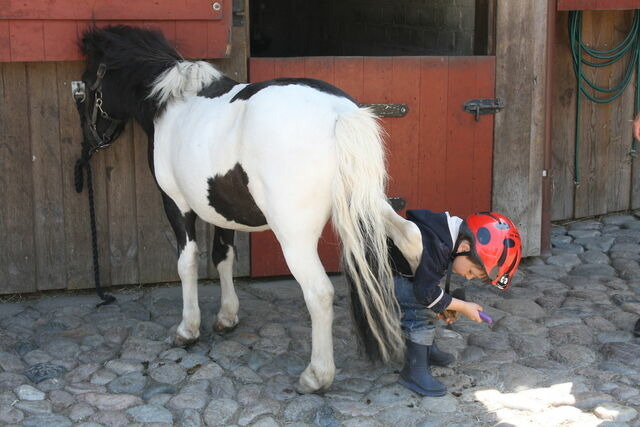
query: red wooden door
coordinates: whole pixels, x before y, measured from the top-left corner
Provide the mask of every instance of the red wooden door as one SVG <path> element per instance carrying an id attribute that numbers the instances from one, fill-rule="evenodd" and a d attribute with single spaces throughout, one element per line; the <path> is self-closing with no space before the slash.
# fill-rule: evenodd
<path id="1" fill-rule="evenodd" d="M 463 111 L 463 102 L 475 98 L 493 98 L 495 84 L 495 57 L 315 57 L 293 58 L 250 58 L 250 81 L 255 82 L 281 77 L 304 77 L 324 80 L 342 89 L 362 103 L 405 103 L 410 110 L 403 118 L 384 118 L 382 122 L 387 133 L 389 183 L 388 196 L 405 198 L 408 209 L 426 208 L 436 211 L 448 211 L 452 214 L 463 217 L 475 212 L 489 210 L 491 205 L 493 126 L 493 115 L 484 115 L 476 122 L 475 116 Z M 251 234 L 251 273 L 253 277 L 284 275 L 290 274 L 274 234 L 269 231 Z M 326 271 L 339 272 L 339 246 L 328 224 L 319 244 L 319 252 Z"/>

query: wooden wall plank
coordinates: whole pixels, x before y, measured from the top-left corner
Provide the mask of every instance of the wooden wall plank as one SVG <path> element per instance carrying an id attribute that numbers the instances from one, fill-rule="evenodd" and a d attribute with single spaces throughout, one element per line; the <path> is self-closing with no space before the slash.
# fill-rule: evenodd
<path id="1" fill-rule="evenodd" d="M 44 52 L 44 60 L 49 61 L 76 60 L 82 60 L 83 58 L 78 48 L 77 44 L 80 34 L 78 30 L 78 26 L 76 21 L 43 21 Z"/>
<path id="2" fill-rule="evenodd" d="M 545 110 L 546 60 L 547 3 L 537 1 L 532 3 L 531 15 L 535 20 L 545 24 L 535 26 L 530 46 L 531 51 L 533 92 L 531 108 L 530 131 L 530 143 L 528 148 L 529 164 L 528 177 L 529 175 L 528 187 L 525 191 L 529 196 L 527 206 L 528 221 L 525 254 L 530 256 L 539 254 L 541 250 L 542 222 L 542 179 L 544 164 Z"/>
<path id="3" fill-rule="evenodd" d="M 129 122 L 122 134 L 116 142 L 104 152 L 106 164 L 106 181 L 107 185 L 111 278 L 111 285 L 135 284 L 139 282 L 136 212 L 135 179 L 133 153 L 133 124 Z"/>
<path id="4" fill-rule="evenodd" d="M 213 9 L 211 2 L 199 0 L 175 0 L 171 2 L 161 2 L 149 0 L 142 1 L 118 0 L 111 0 L 107 2 L 99 0 L 86 0 L 79 2 L 72 0 L 31 0 L 27 2 L 16 0 L 3 1 L 0 19 L 41 20 L 77 20 L 81 19 L 102 20 L 139 20 L 143 19 L 164 20 L 210 20 L 223 19 L 224 13 L 231 14 L 231 0 L 217 0 L 224 6 L 218 10 Z"/>
<path id="5" fill-rule="evenodd" d="M 0 245 L 0 294 L 19 292 L 25 293 L 37 291 L 34 221 L 32 159 L 29 137 L 28 88 L 25 64 L 15 63 L 13 64 L 0 64 L 0 129 L 0 202 L 0 233 L 2 237 Z"/>
<path id="6" fill-rule="evenodd" d="M 300 58 L 278 58 L 274 65 L 274 75 L 280 77 L 285 75 L 289 77 L 302 78 L 306 76 L 305 71 L 305 61 Z"/>
<path id="7" fill-rule="evenodd" d="M 447 156 L 447 113 L 448 106 L 447 93 L 449 85 L 449 79 L 448 69 L 449 57 L 434 57 L 421 58 L 421 70 L 419 83 L 420 103 L 420 147 L 418 155 L 419 182 L 420 188 L 418 195 L 417 206 L 430 209 L 439 212 L 449 209 L 445 202 L 447 189 L 444 181 L 440 178 L 445 176 Z"/>
<path id="8" fill-rule="evenodd" d="M 490 210 L 491 206 L 492 176 L 492 171 L 491 167 L 493 155 L 494 116 L 488 115 L 473 123 L 474 136 L 473 141 L 473 160 L 472 200 L 470 213 Z M 495 57 L 487 56 L 485 57 L 471 57 L 472 66 L 475 70 L 475 91 L 472 97 L 495 99 Z"/>
<path id="9" fill-rule="evenodd" d="M 363 77 L 364 57 L 335 57 L 334 62 L 337 71 L 334 76 L 334 82 L 337 87 L 341 89 L 360 102 L 363 96 Z"/>
<path id="10" fill-rule="evenodd" d="M 495 117 L 492 208 L 512 218 L 522 233 L 524 256 L 537 255 L 540 247 L 541 201 L 542 145 L 540 138 L 544 124 L 538 116 L 544 97 L 544 86 L 537 84 L 540 76 L 544 75 L 544 61 L 539 60 L 544 51 L 544 42 L 546 38 L 546 4 L 537 0 L 524 0 L 518 3 L 507 0 L 498 0 L 497 11 L 496 72 L 496 96 L 504 100 L 506 108 Z M 518 77 L 514 84 L 514 76 Z"/>
<path id="11" fill-rule="evenodd" d="M 470 203 L 474 198 L 473 189 L 474 156 L 475 136 L 475 116 L 462 112 L 462 104 L 475 95 L 477 85 L 475 64 L 472 58 L 466 57 L 451 57 L 449 60 L 447 128 L 447 167 L 445 171 L 446 181 L 446 201 L 447 209 L 451 214 L 462 217 L 474 213 Z"/>
<path id="12" fill-rule="evenodd" d="M 9 24 L 10 31 L 11 55 L 11 60 L 15 62 L 28 61 L 35 61 L 40 60 L 45 57 L 44 45 L 43 24 L 41 21 L 11 21 Z"/>
<path id="13" fill-rule="evenodd" d="M 331 84 L 334 84 L 335 67 L 334 69 L 334 57 L 304 57 L 305 75 L 303 77 L 321 80 Z"/>
<path id="14" fill-rule="evenodd" d="M 610 126 L 611 115 L 613 111 L 611 103 L 603 104 L 592 103 L 582 96 L 580 123 L 581 131 L 579 157 L 580 185 L 576 187 L 575 200 L 575 217 L 583 217 L 603 214 L 607 212 L 607 182 L 611 177 L 607 176 L 607 165 L 609 161 L 610 148 L 612 136 Z M 583 14 L 583 39 L 592 46 L 597 47 L 611 46 L 613 39 L 615 12 L 598 12 L 588 11 Z M 584 67 L 583 71 L 585 75 L 601 87 L 609 87 L 614 80 L 614 69 L 610 67 L 602 67 L 598 68 Z M 626 200 L 625 204 L 628 205 L 628 184 L 627 191 L 622 197 Z"/>
<path id="15" fill-rule="evenodd" d="M 551 216 L 551 221 L 570 219 L 574 217 L 574 192 L 573 163 L 575 130 L 576 92 L 576 83 L 569 44 L 569 38 L 568 31 L 556 31 L 554 66 L 554 86 L 552 134 L 552 166 L 551 177 L 552 181 Z M 556 28 L 561 29 L 567 26 L 568 18 L 568 12 L 558 12 L 556 16 Z"/>
<path id="16" fill-rule="evenodd" d="M 632 135 L 632 129 L 629 121 L 634 117 L 635 91 L 634 79 L 619 98 L 611 104 L 609 118 L 603 125 L 609 128 L 609 138 L 607 160 L 604 167 L 605 191 L 603 196 L 606 200 L 606 206 L 607 212 L 615 212 L 629 209 L 631 205 L 632 175 L 631 171 L 632 165 L 632 158 L 630 154 Z M 606 13 L 611 15 L 612 25 L 610 26 L 612 42 L 617 45 L 624 39 L 632 25 L 634 12 L 630 11 L 612 11 Z M 622 61 L 618 66 L 612 67 L 612 77 L 610 82 L 620 82 L 623 78 L 626 61 Z"/>
<path id="17" fill-rule="evenodd" d="M 11 52 L 10 45 L 11 47 L 9 21 L 0 21 L 0 62 L 9 62 L 11 59 Z"/>
<path id="18" fill-rule="evenodd" d="M 65 247 L 64 215 L 62 185 L 59 121 L 56 76 L 56 68 L 54 63 L 33 63 L 26 66 L 29 85 L 29 111 L 31 146 L 33 161 L 33 186 L 37 264 L 37 281 L 39 290 L 62 289 L 66 287 L 65 252 L 60 249 Z"/>
<path id="19" fill-rule="evenodd" d="M 208 40 L 206 36 L 207 32 L 207 25 L 206 21 L 180 21 L 176 23 L 176 38 L 175 47 L 184 57 L 203 58 L 207 57 L 208 44 Z"/>
<path id="20" fill-rule="evenodd" d="M 406 199 L 407 209 L 424 208 L 418 204 L 418 165 L 415 160 L 420 148 L 419 130 L 420 122 L 420 106 L 419 93 L 416 89 L 416 83 L 420 81 L 420 58 L 414 57 L 392 57 L 392 78 L 387 84 L 393 87 L 391 102 L 407 104 L 409 111 L 403 118 L 393 118 L 389 119 L 387 148 L 388 152 L 387 161 L 387 167 L 391 182 L 389 196 L 397 196 L 396 192 L 402 189 L 402 197 Z"/>
<path id="21" fill-rule="evenodd" d="M 175 45 L 176 37 L 176 21 L 144 21 L 143 26 L 144 28 L 156 30 L 162 32 L 166 39 L 173 45 Z"/>

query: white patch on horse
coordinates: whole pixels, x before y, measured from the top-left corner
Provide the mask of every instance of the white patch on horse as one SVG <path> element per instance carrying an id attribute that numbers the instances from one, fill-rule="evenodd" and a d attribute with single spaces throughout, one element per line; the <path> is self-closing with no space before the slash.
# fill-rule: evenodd
<path id="1" fill-rule="evenodd" d="M 422 237 L 421 233 L 417 225 L 411 221 L 409 221 L 397 214 L 389 204 L 385 202 L 384 212 L 387 232 L 395 244 L 408 262 L 414 274 L 421 259 L 423 250 Z"/>
<path id="2" fill-rule="evenodd" d="M 183 305 L 182 321 L 178 327 L 177 333 L 186 343 L 194 341 L 199 337 L 199 329 L 201 320 L 198 299 L 197 267 L 198 265 L 198 248 L 196 242 L 188 240 L 179 257 L 178 264 L 178 272 L 182 283 Z"/>
<path id="3" fill-rule="evenodd" d="M 232 273 L 233 263 L 235 255 L 233 246 L 229 246 L 227 251 L 226 258 L 217 265 L 217 269 L 219 274 L 221 289 L 221 306 L 214 325 L 214 329 L 218 331 L 222 331 L 234 328 L 239 323 L 238 313 L 239 305 L 239 301 L 234 288 Z"/>

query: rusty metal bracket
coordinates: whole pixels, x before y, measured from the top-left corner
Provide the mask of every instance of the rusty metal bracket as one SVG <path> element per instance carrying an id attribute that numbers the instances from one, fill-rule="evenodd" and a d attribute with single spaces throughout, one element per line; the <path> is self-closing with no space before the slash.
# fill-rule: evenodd
<path id="1" fill-rule="evenodd" d="M 381 117 L 403 117 L 408 113 L 409 109 L 406 104 L 398 103 L 370 103 L 368 104 L 362 103 L 358 106 L 369 108 L 373 111 L 376 116 Z"/>

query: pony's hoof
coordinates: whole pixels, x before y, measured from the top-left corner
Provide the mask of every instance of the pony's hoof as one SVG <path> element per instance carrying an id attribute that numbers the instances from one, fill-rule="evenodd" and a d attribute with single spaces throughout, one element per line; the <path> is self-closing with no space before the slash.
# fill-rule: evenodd
<path id="1" fill-rule="evenodd" d="M 307 367 L 301 375 L 298 383 L 296 389 L 297 392 L 303 394 L 316 393 L 320 393 L 330 387 L 333 381 L 334 374 L 331 372 L 327 372 L 323 375 L 316 375 L 313 370 Z"/>
<path id="2" fill-rule="evenodd" d="M 176 334 L 174 337 L 173 342 L 173 346 L 176 347 L 187 347 L 193 344 L 198 341 L 198 337 L 193 338 L 189 339 L 181 336 L 182 335 Z"/>
<path id="3" fill-rule="evenodd" d="M 231 332 L 231 331 L 235 330 L 239 323 L 238 317 L 236 316 L 233 322 L 226 321 L 220 318 L 217 319 L 213 326 L 213 330 L 218 333 L 222 334 Z"/>

